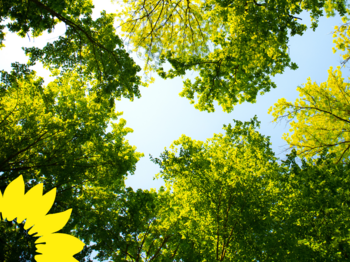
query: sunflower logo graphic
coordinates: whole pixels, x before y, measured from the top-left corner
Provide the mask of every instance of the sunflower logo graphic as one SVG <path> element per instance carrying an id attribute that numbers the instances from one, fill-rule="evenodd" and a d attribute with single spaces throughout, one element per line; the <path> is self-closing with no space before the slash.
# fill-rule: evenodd
<path id="1" fill-rule="evenodd" d="M 54 214 L 47 214 L 54 202 L 56 194 L 56 187 L 43 196 L 43 184 L 39 184 L 31 188 L 25 195 L 25 186 L 22 175 L 10 183 L 5 190 L 4 195 L 0 192 L 0 209 L 3 219 L 7 219 L 7 221 L 11 221 L 17 218 L 17 223 L 22 223 L 25 219 L 24 229 L 27 230 L 30 228 L 28 234 L 39 238 L 35 241 L 36 251 L 41 254 L 34 257 L 37 262 L 53 262 L 57 261 L 74 262 L 78 261 L 72 256 L 82 250 L 85 244 L 78 239 L 70 235 L 56 232 L 62 229 L 69 219 L 72 209 L 69 209 L 63 212 Z"/>

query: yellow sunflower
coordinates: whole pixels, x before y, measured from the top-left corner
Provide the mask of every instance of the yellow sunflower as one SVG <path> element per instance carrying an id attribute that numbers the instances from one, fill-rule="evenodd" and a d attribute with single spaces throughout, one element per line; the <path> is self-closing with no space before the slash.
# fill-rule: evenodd
<path id="1" fill-rule="evenodd" d="M 71 214 L 72 208 L 63 212 L 54 214 L 47 214 L 51 208 L 54 202 L 56 194 L 56 187 L 43 196 L 43 184 L 39 184 L 31 188 L 25 195 L 25 186 L 22 175 L 9 184 L 5 190 L 4 195 L 0 192 L 0 209 L 3 219 L 7 219 L 7 221 L 11 221 L 17 218 L 17 223 L 22 223 L 25 219 L 24 230 L 31 228 L 28 233 L 33 236 L 39 237 L 35 242 L 37 252 L 42 254 L 34 256 L 37 262 L 56 262 L 54 261 L 74 262 L 78 261 L 72 256 L 82 250 L 85 244 L 78 239 L 70 235 L 61 233 L 55 233 L 63 228 L 68 221 Z"/>

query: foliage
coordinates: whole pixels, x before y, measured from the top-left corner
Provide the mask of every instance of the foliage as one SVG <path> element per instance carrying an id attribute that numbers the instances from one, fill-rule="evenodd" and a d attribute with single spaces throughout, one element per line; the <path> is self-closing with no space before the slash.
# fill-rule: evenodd
<path id="1" fill-rule="evenodd" d="M 230 125 L 224 127 L 226 135 L 219 134 L 205 143 L 183 136 L 170 147 L 172 151 L 165 150 L 160 159 L 151 157 L 152 161 L 160 165 L 161 169 L 159 176 L 166 180 L 167 189 L 162 188 L 157 192 L 138 189 L 135 193 L 130 187 L 123 193 L 119 195 L 121 201 L 116 201 L 114 208 L 116 215 L 115 220 L 108 220 L 108 226 L 95 225 L 97 234 L 106 234 L 105 241 L 99 245 L 104 245 L 104 251 L 98 254 L 100 261 L 108 260 L 115 261 L 230 261 L 235 258 L 244 260 L 265 257 L 264 246 L 259 244 L 266 231 L 270 226 L 272 219 L 268 213 L 274 198 L 274 177 L 279 168 L 273 153 L 269 147 L 269 139 L 261 135 L 253 129 L 260 124 L 255 118 L 248 123 L 236 122 L 235 128 Z M 178 156 L 176 146 L 181 146 Z"/>
<path id="2" fill-rule="evenodd" d="M 97 227 L 96 230 L 100 234 L 106 234 L 105 241 L 99 244 L 103 250 L 97 257 L 100 261 L 105 261 L 108 259 L 112 261 L 163 261 L 163 259 L 172 259 L 175 254 L 168 249 L 168 243 L 174 239 L 180 237 L 175 224 L 170 225 L 159 218 L 166 214 L 167 216 L 172 209 L 170 205 L 171 196 L 170 192 L 161 188 L 158 193 L 153 190 L 150 191 L 138 189 L 135 193 L 131 188 L 127 188 L 124 192 L 119 195 L 120 199 L 114 210 L 116 215 L 114 220 L 110 220 L 107 227 Z"/>
<path id="3" fill-rule="evenodd" d="M 119 209 L 125 211 L 108 232 L 111 245 L 117 252 L 110 257 L 114 261 L 343 261 L 349 259 L 349 196 L 350 164 L 334 163 L 334 154 L 324 154 L 316 161 L 302 160 L 302 165 L 298 165 L 296 151 L 287 156 L 286 160 L 278 164 L 269 146 L 269 139 L 253 130 L 260 124 L 254 119 L 247 123 L 236 121 L 235 127 L 225 126 L 226 135 L 218 134 L 204 142 L 194 140 L 184 135 L 161 154 L 160 159 L 151 157 L 152 161 L 160 165 L 162 171 L 157 175 L 166 181 L 167 190 L 161 189 L 158 193 L 138 190 L 137 193 L 128 188 L 126 200 Z M 131 224 L 128 234 L 116 235 L 114 229 L 119 229 Z"/>
<path id="4" fill-rule="evenodd" d="M 113 24 L 115 15 L 102 12 L 100 17 L 94 21 L 91 16 L 93 6 L 91 0 L 87 1 L 78 0 L 70 1 L 46 0 L 48 1 L 30 0 L 26 1 L 18 0 L 13 1 L 2 1 L 0 11 L 0 21 L 5 21 L 5 25 L 0 26 L 0 47 L 4 45 L 6 27 L 11 32 L 15 32 L 23 38 L 31 32 L 33 38 L 40 35 L 45 31 L 52 32 L 56 24 L 63 21 L 68 27 L 64 36 L 60 36 L 58 40 L 48 44 L 42 49 L 34 47 L 30 48 L 24 48 L 26 54 L 30 56 L 30 64 L 35 64 L 38 60 L 51 69 L 56 68 L 60 68 L 66 70 L 72 70 L 80 64 L 80 74 L 88 80 L 97 79 L 99 82 L 94 88 L 98 96 L 106 95 L 110 100 L 110 104 L 114 103 L 114 98 L 118 99 L 122 96 L 133 100 L 134 96 L 140 97 L 139 86 L 148 84 L 140 82 L 140 77 L 135 75 L 141 70 L 130 57 L 123 47 L 121 40 L 116 34 Z"/>
<path id="5" fill-rule="evenodd" d="M 302 35 L 306 28 L 297 16 L 304 10 L 310 11 L 313 30 L 324 11 L 329 16 L 347 13 L 344 0 L 310 1 L 234 1 L 226 0 L 190 1 L 174 0 L 124 1 L 126 8 L 118 14 L 102 13 L 98 19 L 92 20 L 92 1 L 15 0 L 0 2 L 0 47 L 4 46 L 5 30 L 27 36 L 37 37 L 46 31 L 51 32 L 60 21 L 67 25 L 66 34 L 43 48 L 24 48 L 29 60 L 28 66 L 14 63 L 12 72 L 1 71 L 0 94 L 0 191 L 19 175 L 23 175 L 28 189 L 39 183 L 44 183 L 46 192 L 57 187 L 57 198 L 51 212 L 56 213 L 72 207 L 71 219 L 63 231 L 77 236 L 88 245 L 75 257 L 80 261 L 91 261 L 89 257 L 93 250 L 98 252 L 97 259 L 117 261 L 342 261 L 350 259 L 349 220 L 349 158 L 348 117 L 350 111 L 348 83 L 344 82 L 340 69 L 330 69 L 328 81 L 319 85 L 310 81 L 298 88 L 301 98 L 293 104 L 281 98 L 270 111 L 276 120 L 286 118 L 291 120 L 293 135 L 285 134 L 284 139 L 296 150 L 280 164 L 271 149 L 269 139 L 255 130 L 260 125 L 256 118 L 244 123 L 234 120 L 235 126 L 224 125 L 225 134 L 216 134 L 205 142 L 194 140 L 184 135 L 163 152 L 159 158 L 151 158 L 162 170 L 157 176 L 164 179 L 166 187 L 156 191 L 125 189 L 125 177 L 134 173 L 136 163 L 142 156 L 124 137 L 132 131 L 120 117 L 123 113 L 115 112 L 114 99 L 140 97 L 139 86 L 145 85 L 136 74 L 140 71 L 126 51 L 113 26 L 114 18 L 124 19 L 122 27 L 134 49 L 145 50 L 146 72 L 156 71 L 164 79 L 185 75 L 187 69 L 198 71 L 200 76 L 193 83 L 187 79 L 180 94 L 195 103 L 195 92 L 198 99 L 195 108 L 212 112 L 216 100 L 229 113 L 238 102 L 255 102 L 257 95 L 276 87 L 269 77 L 282 72 L 286 67 L 297 68 L 287 55 L 288 33 Z M 14 227 L 12 223 L 0 223 L 0 261 L 33 261 L 34 245 L 21 224 Z M 349 59 L 348 24 L 335 28 L 336 48 L 347 52 L 343 57 L 345 64 Z M 55 80 L 46 85 L 29 67 L 39 61 L 52 71 Z M 306 157 L 300 167 L 297 163 L 297 153 Z M 161 65 L 170 62 L 172 68 L 166 73 Z M 109 125 L 112 132 L 105 131 Z"/>
<path id="6" fill-rule="evenodd" d="M 181 238 L 175 238 L 165 249 L 177 251 L 174 261 L 263 261 L 265 257 L 264 249 L 260 242 L 260 236 L 264 235 L 270 224 L 269 208 L 273 200 L 274 192 L 274 182 L 273 178 L 278 170 L 278 164 L 270 147 L 269 138 L 260 135 L 254 128 L 260 125 L 255 117 L 251 122 L 243 123 L 235 120 L 235 126 L 224 126 L 225 135 L 216 134 L 205 142 L 197 141 L 183 135 L 179 140 L 173 142 L 170 147 L 171 151 L 165 150 L 160 159 L 152 159 L 162 167 L 159 176 L 165 180 L 166 185 L 172 192 L 172 206 L 174 211 L 161 218 L 164 223 L 171 224 L 178 223 Z M 180 146 L 180 152 L 178 153 L 176 146 Z"/>
<path id="7" fill-rule="evenodd" d="M 350 227 L 349 214 L 349 204 L 350 168 L 349 164 L 334 164 L 334 154 L 323 154 L 315 162 L 311 161 L 303 161 L 300 167 L 296 162 L 296 153 L 294 150 L 282 165 L 284 170 L 280 174 L 279 183 L 277 183 L 280 192 L 273 208 L 271 208 L 271 213 L 275 220 L 272 234 L 275 245 L 268 245 L 270 249 L 265 251 L 272 256 L 271 261 L 346 261 L 350 259 L 349 231 Z"/>
<path id="8" fill-rule="evenodd" d="M 4 189 L 10 181 L 23 174 L 28 189 L 39 183 L 44 183 L 46 192 L 55 187 L 57 187 L 57 198 L 51 212 L 60 212 L 69 207 L 73 208 L 73 212 L 64 232 L 72 232 L 87 244 L 93 239 L 102 243 L 104 239 L 95 239 L 96 231 L 90 230 L 90 225 L 101 219 L 101 215 L 106 213 L 105 219 L 109 218 L 107 210 L 117 198 L 117 194 L 123 191 L 125 177 L 135 171 L 135 165 L 142 154 L 135 152 L 135 147 L 130 146 L 124 137 L 133 130 L 125 127 L 126 121 L 122 119 L 115 123 L 110 122 L 116 120 L 122 113 L 114 113 L 115 107 L 110 108 L 109 100 L 103 96 L 96 102 L 96 93 L 90 91 L 88 87 L 77 71 L 63 73 L 55 72 L 56 79 L 43 87 L 43 79 L 36 76 L 26 65 L 14 64 L 14 70 L 10 73 L 2 71 L 1 75 L 0 94 L 0 189 Z M 110 123 L 112 128 L 112 132 L 105 132 Z M 6 226 L 0 223 L 0 227 Z"/>
<path id="9" fill-rule="evenodd" d="M 334 154 L 324 154 L 316 161 L 302 160 L 302 165 L 298 165 L 296 151 L 292 152 L 282 164 L 277 163 L 273 153 L 269 147 L 269 140 L 253 129 L 258 126 L 258 122 L 254 119 L 249 123 L 236 122 L 235 128 L 225 126 L 226 135 L 218 134 L 205 143 L 183 136 L 162 153 L 160 158 L 151 160 L 161 166 L 161 172 L 157 175 L 166 181 L 167 191 L 161 190 L 157 194 L 139 190 L 135 193 L 129 190 L 124 214 L 117 224 L 122 227 L 130 222 L 124 224 L 122 221 L 135 221 L 135 229 L 131 227 L 128 237 L 118 237 L 121 241 L 114 247 L 121 247 L 111 261 L 343 261 L 349 259 L 349 196 L 350 164 L 334 163 Z M 110 238 L 115 240 L 117 235 L 111 233 Z"/>
<path id="10" fill-rule="evenodd" d="M 30 261 L 34 261 L 34 255 L 36 255 L 36 249 L 35 244 L 36 238 L 28 234 L 28 230 L 24 230 L 24 224 L 18 224 L 14 221 L 8 222 L 1 221 L 2 224 L 7 224 L 0 226 L 1 234 L 2 238 L 0 240 L 0 261 L 11 261 L 25 262 Z"/>
<path id="11" fill-rule="evenodd" d="M 347 161 L 350 154 L 349 119 L 350 105 L 349 88 L 349 84 L 345 82 L 339 67 L 333 71 L 331 67 L 328 71 L 329 75 L 327 81 L 320 84 L 312 83 L 310 77 L 304 87 L 298 87 L 301 99 L 297 99 L 294 104 L 283 98 L 278 100 L 274 107 L 269 108 L 269 113 L 274 117 L 274 121 L 285 118 L 292 119 L 291 123 L 291 130 L 292 134 L 286 133 L 283 137 L 291 147 L 296 147 L 299 154 L 308 158 L 320 155 L 324 149 L 329 149 L 329 152 L 334 152 L 335 156 L 334 161 L 338 162 L 342 160 Z"/>
<path id="12" fill-rule="evenodd" d="M 342 63 L 343 65 L 347 63 L 347 62 L 350 58 L 350 35 L 349 28 L 350 24 L 348 22 L 347 24 L 348 18 L 348 16 L 341 17 L 344 24 L 339 27 L 337 26 L 334 27 L 335 30 L 333 36 L 334 40 L 333 41 L 336 45 L 333 49 L 333 53 L 335 53 L 339 50 L 344 51 L 346 51 L 346 53 L 342 55 L 341 55 L 344 60 Z M 348 13 L 349 15 L 350 11 L 348 8 L 347 11 L 347 15 Z"/>
<path id="13" fill-rule="evenodd" d="M 291 36 L 300 35 L 306 30 L 306 26 L 298 22 L 298 15 L 304 10 L 309 11 L 312 21 L 312 29 L 316 28 L 319 17 L 323 15 L 323 9 L 329 17 L 334 15 L 336 10 L 341 15 L 345 15 L 345 1 L 313 1 L 309 0 L 297 1 L 233 1 L 211 0 L 201 1 L 167 0 L 133 1 L 123 0 L 126 8 L 118 14 L 122 29 L 135 51 L 139 49 L 145 51 L 142 56 L 147 62 L 145 68 L 146 72 L 155 71 L 163 78 L 172 78 L 185 75 L 186 70 L 198 71 L 199 75 L 193 83 L 188 79 L 184 81 L 184 87 L 180 95 L 189 99 L 191 103 L 195 103 L 195 93 L 198 99 L 194 108 L 214 112 L 214 101 L 218 102 L 225 112 L 230 112 L 236 104 L 246 101 L 254 103 L 259 92 L 263 94 L 276 86 L 269 77 L 281 73 L 287 67 L 296 69 L 297 65 L 291 62 L 287 51 L 288 47 L 288 32 Z M 162 66 L 166 61 L 173 67 L 166 73 Z"/>

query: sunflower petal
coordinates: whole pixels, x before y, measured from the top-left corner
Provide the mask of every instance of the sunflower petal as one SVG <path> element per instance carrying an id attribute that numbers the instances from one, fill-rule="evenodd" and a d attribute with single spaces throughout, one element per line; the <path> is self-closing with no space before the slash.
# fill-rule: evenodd
<path id="1" fill-rule="evenodd" d="M 3 219 L 7 218 L 8 222 L 14 220 L 17 216 L 17 212 L 23 205 L 23 200 L 24 196 L 25 188 L 24 180 L 22 175 L 18 177 L 9 184 L 6 188 L 4 194 L 2 198 L 2 206 L 0 211 L 2 212 Z"/>
<path id="2" fill-rule="evenodd" d="M 40 188 L 36 188 L 39 184 L 38 185 L 32 188 L 26 195 L 27 195 L 33 190 L 34 190 L 28 198 L 28 201 L 32 201 L 35 199 L 33 203 L 37 202 L 36 205 L 31 205 L 27 212 L 27 218 L 26 222 L 23 229 L 27 230 L 33 225 L 38 223 L 38 221 L 42 220 L 44 216 L 48 213 L 52 206 L 54 202 L 56 195 L 56 188 L 54 188 L 40 198 L 34 198 L 39 192 Z M 41 189 L 41 193 L 42 195 L 42 191 Z"/>
<path id="3" fill-rule="evenodd" d="M 37 252 L 45 255 L 46 256 L 54 257 L 58 257 L 62 260 L 59 261 L 70 261 L 62 258 L 68 258 L 73 257 L 73 255 L 81 251 L 85 245 L 82 241 L 75 237 L 67 234 L 59 233 L 53 233 L 55 234 L 50 234 L 39 238 L 35 241 Z M 47 244 L 38 244 L 45 242 Z M 48 260 L 51 261 L 56 261 L 54 260 Z M 39 260 L 36 261 L 39 262 Z M 71 260 L 74 261 L 76 260 Z"/>
<path id="4" fill-rule="evenodd" d="M 2 199 L 3 197 L 0 189 L 0 213 L 2 209 Z"/>
<path id="5" fill-rule="evenodd" d="M 17 223 L 22 223 L 23 220 L 28 217 L 32 209 L 33 209 L 33 203 L 39 202 L 37 201 L 40 200 L 42 196 L 43 188 L 43 184 L 41 183 L 42 184 L 38 184 L 29 190 L 24 196 L 22 208 L 19 208 L 17 211 Z M 38 205 L 40 205 L 40 203 L 35 204 Z"/>
<path id="6" fill-rule="evenodd" d="M 43 188 L 43 184 L 39 184 L 35 186 L 25 194 L 25 185 L 22 176 L 19 176 L 6 187 L 4 194 L 0 193 L 0 211 L 4 219 L 11 221 L 17 217 L 17 223 L 21 223 L 26 218 L 26 222 L 24 228 L 27 229 L 31 227 L 29 234 L 37 233 L 40 238 L 35 240 L 37 251 L 43 254 L 35 256 L 36 262 L 56 261 L 79 262 L 72 256 L 81 251 L 85 245 L 82 241 L 70 235 L 60 233 L 52 234 L 55 232 L 61 230 L 68 221 L 72 211 L 72 208 L 60 213 L 47 215 L 54 202 L 56 194 L 56 188 L 42 196 Z"/>
<path id="7" fill-rule="evenodd" d="M 34 226 L 29 230 L 28 234 L 33 235 L 31 234 L 37 233 L 36 236 L 45 236 L 45 235 L 54 233 L 60 230 L 65 226 L 69 219 L 72 211 L 72 209 L 71 209 L 66 210 L 66 211 L 54 214 L 51 214 L 47 215 L 40 220 L 38 220 Z"/>

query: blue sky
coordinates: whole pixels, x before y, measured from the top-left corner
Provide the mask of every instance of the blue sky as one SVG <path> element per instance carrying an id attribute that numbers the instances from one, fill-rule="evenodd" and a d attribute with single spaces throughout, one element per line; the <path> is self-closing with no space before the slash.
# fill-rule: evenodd
<path id="1" fill-rule="evenodd" d="M 283 133 L 288 132 L 289 126 L 284 123 L 279 124 L 271 123 L 272 117 L 267 114 L 268 109 L 280 98 L 284 97 L 289 101 L 294 101 L 298 96 L 296 88 L 306 82 L 308 77 L 319 83 L 326 81 L 328 76 L 328 70 L 330 66 L 337 67 L 342 60 L 339 53 L 333 54 L 332 49 L 333 45 L 332 31 L 335 25 L 342 24 L 340 17 L 331 18 L 321 17 L 319 27 L 314 33 L 310 28 L 303 36 L 296 36 L 290 39 L 290 54 L 292 61 L 297 63 L 300 68 L 295 71 L 287 69 L 282 75 L 278 75 L 272 79 L 277 84 L 277 88 L 262 96 L 259 96 L 255 104 L 245 103 L 236 106 L 232 113 L 224 113 L 220 107 L 216 105 L 214 113 L 201 112 L 193 107 L 186 98 L 182 98 L 178 95 L 183 87 L 182 81 L 187 78 L 194 79 L 198 74 L 194 72 L 189 72 L 184 79 L 179 78 L 164 80 L 154 75 L 156 82 L 147 88 L 141 89 L 142 98 L 131 102 L 125 99 L 117 103 L 117 108 L 124 112 L 123 118 L 127 119 L 127 125 L 134 129 L 134 133 L 128 135 L 129 142 L 136 146 L 140 152 L 144 153 L 145 157 L 138 162 L 136 174 L 128 178 L 126 184 L 134 188 L 144 188 L 159 187 L 164 182 L 152 180 L 153 176 L 159 172 L 159 168 L 150 161 L 148 156 L 150 153 L 154 157 L 158 157 L 162 151 L 183 134 L 197 140 L 205 140 L 212 137 L 214 133 L 222 133 L 223 124 L 232 123 L 232 119 L 248 121 L 256 114 L 261 122 L 261 133 L 271 137 L 272 147 L 278 157 L 284 158 L 283 150 L 288 146 L 281 138 Z M 301 15 L 303 24 L 310 25 L 310 16 L 306 12 Z M 142 62 L 133 56 L 141 66 Z"/>
<path id="2" fill-rule="evenodd" d="M 147 88 L 141 87 L 141 98 L 131 102 L 125 98 L 116 103 L 117 111 L 124 111 L 123 117 L 127 122 L 127 126 L 133 129 L 134 133 L 126 135 L 130 144 L 136 146 L 138 152 L 142 152 L 146 155 L 137 163 L 137 169 L 135 175 L 129 177 L 126 181 L 127 186 L 144 189 L 159 188 L 164 182 L 160 180 L 153 180 L 154 175 L 159 172 L 159 168 L 149 160 L 149 153 L 154 157 L 159 157 L 160 153 L 183 134 L 197 140 L 205 140 L 212 137 L 214 133 L 221 133 L 224 124 L 233 123 L 232 119 L 248 121 L 256 114 L 261 124 L 260 132 L 264 135 L 271 137 L 272 147 L 278 157 L 284 158 L 283 150 L 288 146 L 281 138 L 283 133 L 288 132 L 289 126 L 284 123 L 279 124 L 271 123 L 272 117 L 267 114 L 268 109 L 280 98 L 285 98 L 289 101 L 294 101 L 298 96 L 296 88 L 306 82 L 308 77 L 319 84 L 327 80 L 329 66 L 338 67 L 342 60 L 339 53 L 333 54 L 332 50 L 333 44 L 332 32 L 335 25 L 342 25 L 340 17 L 331 18 L 321 17 L 319 26 L 314 33 L 310 28 L 301 36 L 294 36 L 289 43 L 291 59 L 300 67 L 294 71 L 288 69 L 282 74 L 272 78 L 277 85 L 277 88 L 257 98 L 257 104 L 244 103 L 236 106 L 232 113 L 224 113 L 220 107 L 216 105 L 214 113 L 201 112 L 195 109 L 186 98 L 182 98 L 178 95 L 182 89 L 182 81 L 187 78 L 194 79 L 198 74 L 194 72 L 189 72 L 184 79 L 179 78 L 164 80 L 154 74 L 155 82 Z M 47 41 L 53 41 L 60 35 L 64 33 L 65 25 L 59 25 L 51 35 L 46 34 L 36 39 L 21 38 L 14 34 L 7 34 L 5 43 L 6 47 L 0 50 L 0 69 L 10 70 L 11 63 L 17 61 L 25 64 L 28 60 L 21 49 L 22 46 L 44 46 Z M 113 13 L 119 7 L 109 1 L 95 1 L 95 16 L 103 9 Z M 48 80 L 49 73 L 43 70 L 40 66 L 36 66 L 37 74 Z M 302 23 L 310 26 L 310 19 L 308 13 L 301 13 Z M 132 55 L 137 64 L 143 67 L 143 62 Z M 348 68 L 343 68 L 343 77 L 349 76 Z"/>

